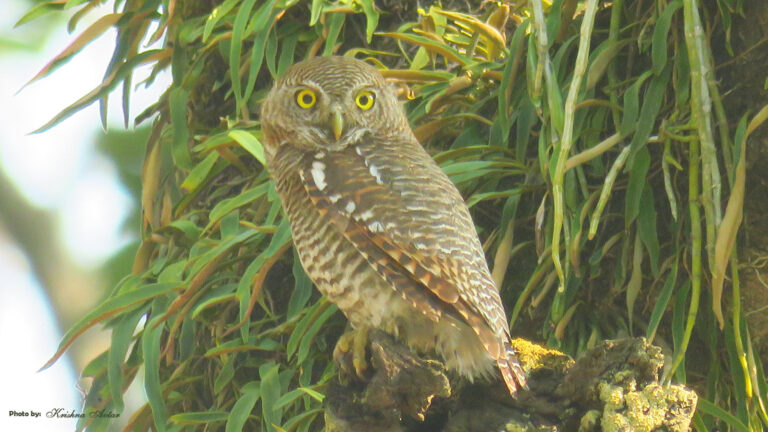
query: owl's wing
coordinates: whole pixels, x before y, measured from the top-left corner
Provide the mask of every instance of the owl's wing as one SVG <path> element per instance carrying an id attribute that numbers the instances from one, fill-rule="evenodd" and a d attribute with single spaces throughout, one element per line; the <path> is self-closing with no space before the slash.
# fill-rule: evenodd
<path id="1" fill-rule="evenodd" d="M 475 332 L 489 354 L 496 359 L 506 356 L 505 339 L 498 336 L 499 328 L 508 335 L 508 328 L 497 292 L 490 279 L 474 227 L 459 193 L 426 153 L 416 144 L 421 153 L 409 158 L 402 150 L 392 153 L 364 142 L 344 150 L 309 154 L 303 159 L 300 175 L 308 195 L 319 212 L 329 216 L 335 225 L 381 275 L 386 278 L 401 295 L 434 320 L 445 310 L 459 315 Z M 392 164 L 375 157 L 383 153 L 390 155 Z M 407 277 L 392 281 L 404 273 Z"/>

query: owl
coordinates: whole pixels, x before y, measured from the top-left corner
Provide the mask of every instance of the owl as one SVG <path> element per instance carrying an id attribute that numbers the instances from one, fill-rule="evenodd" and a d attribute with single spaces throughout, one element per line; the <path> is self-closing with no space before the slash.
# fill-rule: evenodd
<path id="1" fill-rule="evenodd" d="M 416 139 L 393 89 L 373 66 L 351 57 L 315 57 L 292 66 L 273 85 L 262 106 L 261 121 L 267 167 L 291 226 L 293 241 L 304 269 L 319 290 L 345 314 L 353 330 L 363 335 L 368 328 L 380 329 L 418 351 L 435 354 L 443 359 L 446 367 L 471 380 L 491 377 L 497 367 L 513 397 L 526 380 L 510 343 L 509 327 L 500 298 L 492 279 L 472 220 L 461 194 Z M 350 342 L 343 335 L 336 347 Z"/>

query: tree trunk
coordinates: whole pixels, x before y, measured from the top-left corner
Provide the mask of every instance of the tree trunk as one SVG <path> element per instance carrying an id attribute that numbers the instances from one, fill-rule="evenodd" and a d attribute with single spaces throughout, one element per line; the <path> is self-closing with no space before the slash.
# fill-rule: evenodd
<path id="1" fill-rule="evenodd" d="M 687 431 L 696 408 L 697 396 L 693 391 L 680 385 L 664 386 L 659 382 L 659 372 L 663 366 L 661 348 L 650 345 L 643 337 L 604 342 L 573 360 L 564 354 L 520 339 L 514 340 L 513 344 L 529 378 L 529 388 L 520 391 L 514 400 L 510 397 L 500 380 L 489 384 L 466 384 L 450 378 L 438 362 L 419 358 L 388 336 L 379 332 L 371 336 L 371 362 L 375 371 L 371 379 L 365 382 L 356 379 L 334 380 L 327 392 L 325 419 L 327 432 L 371 431 L 376 432 L 433 432 L 542 431 Z"/>

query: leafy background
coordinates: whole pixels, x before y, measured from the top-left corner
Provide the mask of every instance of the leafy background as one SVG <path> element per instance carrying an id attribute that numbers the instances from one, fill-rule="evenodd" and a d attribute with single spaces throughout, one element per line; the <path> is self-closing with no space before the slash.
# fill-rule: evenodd
<path id="1" fill-rule="evenodd" d="M 134 120 L 149 127 L 140 175 L 141 237 L 130 274 L 117 282 L 106 299 L 68 331 L 51 363 L 85 330 L 99 324 L 111 329 L 111 346 L 82 371 L 94 380 L 87 397 L 88 406 L 123 412 L 123 389 L 140 378 L 149 402 L 126 416 L 125 430 L 317 430 L 322 423 L 323 390 L 336 371 L 329 352 L 344 326 L 343 315 L 316 293 L 290 248 L 290 233 L 264 167 L 257 110 L 273 79 L 294 62 L 312 55 L 345 54 L 372 61 L 398 87 L 416 134 L 466 196 L 508 309 L 513 332 L 575 355 L 603 339 L 644 335 L 666 350 L 665 381 L 685 382 L 700 393 L 697 430 L 761 430 L 768 427 L 765 326 L 766 286 L 759 277 L 765 265 L 765 224 L 759 197 L 747 190 L 749 153 L 757 155 L 749 171 L 761 167 L 760 126 L 766 117 L 765 50 L 757 24 L 768 21 L 757 0 L 669 1 L 442 2 L 418 8 L 415 2 L 294 0 L 122 1 L 78 33 L 79 37 L 32 80 L 48 75 L 109 27 L 119 30 L 115 50 L 103 82 L 41 127 L 41 133 L 87 105 L 117 96 L 128 113 L 134 87 L 152 83 L 156 73 L 169 68 L 174 81 L 160 99 Z M 72 0 L 41 2 L 20 20 L 20 25 L 52 12 L 73 12 L 70 28 L 100 2 Z M 133 70 L 148 63 L 155 71 L 143 82 L 134 82 Z M 81 421 L 90 430 L 108 429 L 111 418 Z M 756 216 L 746 219 L 747 234 L 738 237 L 746 209 Z"/>

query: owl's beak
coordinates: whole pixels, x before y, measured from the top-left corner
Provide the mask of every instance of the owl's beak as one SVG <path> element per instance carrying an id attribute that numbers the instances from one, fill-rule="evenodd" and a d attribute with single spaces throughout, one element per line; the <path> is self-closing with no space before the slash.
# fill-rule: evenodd
<path id="1" fill-rule="evenodd" d="M 333 133 L 336 140 L 340 138 L 343 132 L 344 128 L 344 124 L 343 117 L 342 113 L 340 109 L 333 109 L 331 119 L 331 129 Z"/>

